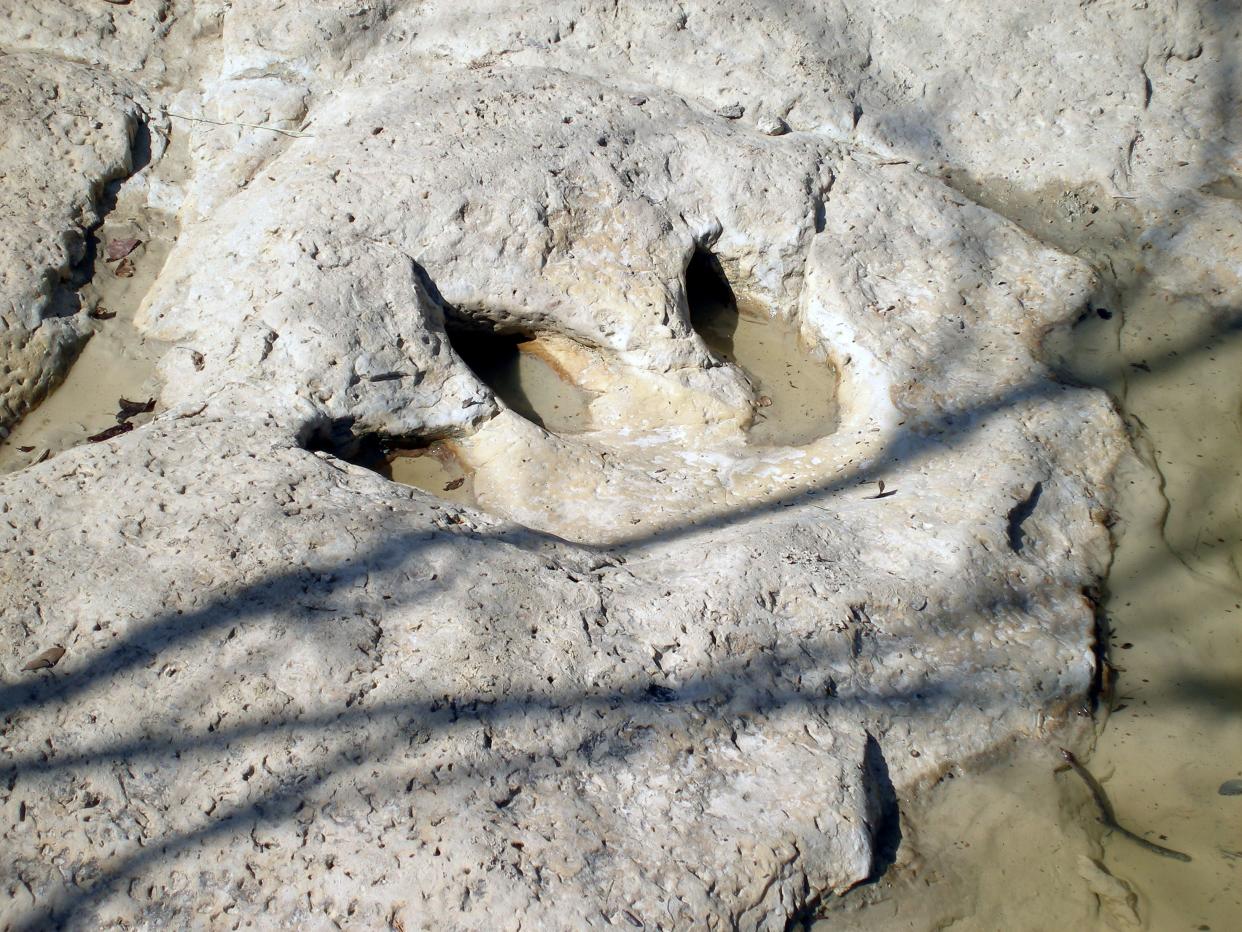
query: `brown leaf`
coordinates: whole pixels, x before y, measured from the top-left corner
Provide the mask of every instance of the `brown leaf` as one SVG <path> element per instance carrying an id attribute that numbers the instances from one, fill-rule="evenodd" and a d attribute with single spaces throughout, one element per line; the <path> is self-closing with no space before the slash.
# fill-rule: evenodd
<path id="1" fill-rule="evenodd" d="M 34 671 L 42 669 L 50 669 L 56 665 L 66 652 L 65 648 L 58 646 L 54 646 L 42 652 L 32 659 L 23 667 L 23 671 Z"/>
<path id="2" fill-rule="evenodd" d="M 106 248 L 106 261 L 112 261 L 121 260 L 128 256 L 140 243 L 140 239 L 129 237 L 131 238 L 115 238 L 109 241 Z"/>
<path id="3" fill-rule="evenodd" d="M 878 493 L 874 495 L 864 497 L 871 500 L 883 499 L 897 494 L 897 489 L 886 489 L 886 483 L 882 480 L 877 481 Z"/>
<path id="4" fill-rule="evenodd" d="M 108 428 L 96 434 L 90 436 L 86 439 L 91 443 L 102 442 L 111 439 L 134 429 L 134 425 L 128 422 L 124 422 Z"/>
<path id="5" fill-rule="evenodd" d="M 18 449 L 20 452 L 27 453 L 33 452 L 35 448 L 34 446 L 19 446 Z"/>
<path id="6" fill-rule="evenodd" d="M 458 489 L 463 485 L 465 480 L 463 476 L 451 481 L 444 486 L 444 491 L 452 491 Z"/>
<path id="7" fill-rule="evenodd" d="M 138 402 L 120 398 L 118 401 L 119 411 L 116 415 L 118 422 L 123 422 L 139 414 L 148 413 L 154 410 L 155 402 L 154 398 L 149 398 L 144 402 Z"/>
<path id="8" fill-rule="evenodd" d="M 123 258 L 117 265 L 114 270 L 115 277 L 128 278 L 134 276 L 134 266 L 129 258 Z"/>
<path id="9" fill-rule="evenodd" d="M 92 319 L 101 320 L 109 320 L 116 317 L 116 313 L 108 310 L 101 305 L 89 311 L 89 315 Z"/>

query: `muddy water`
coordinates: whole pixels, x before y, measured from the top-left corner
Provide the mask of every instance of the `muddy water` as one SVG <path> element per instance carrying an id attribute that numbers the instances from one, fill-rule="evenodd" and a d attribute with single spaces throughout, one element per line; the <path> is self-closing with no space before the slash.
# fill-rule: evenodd
<path id="1" fill-rule="evenodd" d="M 473 488 L 470 477 L 454 454 L 449 443 L 437 442 L 424 449 L 391 452 L 378 470 L 390 480 L 427 491 L 445 500 L 466 505 L 474 504 Z"/>
<path id="2" fill-rule="evenodd" d="M 983 773 L 946 780 L 923 800 L 905 807 L 906 839 L 894 871 L 832 904 L 822 929 L 1026 929 L 1079 928 L 1223 930 L 1242 928 L 1242 796 L 1221 795 L 1221 786 L 1242 772 L 1242 308 L 1211 307 L 1200 294 L 1172 284 L 1177 261 L 1144 244 L 1151 232 L 1173 233 L 1195 220 L 1193 203 L 1159 216 L 1138 216 L 1132 204 L 1091 189 L 1021 195 L 994 181 L 981 185 L 956 177 L 952 183 L 1042 239 L 1091 262 L 1101 273 L 1101 287 L 1079 325 L 1049 341 L 1047 353 L 1068 379 L 1105 388 L 1117 399 L 1135 438 L 1137 454 L 1120 473 L 1116 551 L 1104 602 L 1115 680 L 1093 724 L 1075 745 L 1105 789 L 1123 827 L 1191 856 L 1189 864 L 1161 857 L 1100 824 L 1090 793 L 1072 773 L 1055 773 L 1056 755 L 1049 745 L 1027 746 Z"/>
<path id="3" fill-rule="evenodd" d="M 719 357 L 743 369 L 756 390 L 757 407 L 747 440 L 757 446 L 799 446 L 830 434 L 837 429 L 837 373 L 825 355 L 808 348 L 791 325 L 768 317 L 762 309 L 743 306 L 741 312 L 731 298 L 698 307 L 694 324 L 707 345 Z M 563 346 L 560 353 L 551 339 L 506 338 L 478 332 L 457 332 L 452 336 L 456 351 L 505 406 L 547 431 L 568 436 L 593 430 L 590 406 L 594 394 L 581 388 L 563 367 Z M 472 482 L 448 443 L 436 443 L 424 450 L 388 452 L 383 462 L 370 464 L 385 476 L 455 502 L 473 504 Z"/>
<path id="4" fill-rule="evenodd" d="M 492 390 L 503 404 L 533 423 L 551 432 L 563 434 L 579 433 L 590 428 L 589 395 L 570 380 L 538 339 L 509 339 L 481 333 L 456 333 L 453 340 L 455 349 L 465 362 Z M 388 451 L 381 460 L 366 464 L 391 480 L 423 490 L 453 503 L 475 505 L 472 480 L 455 453 L 451 442 L 438 441 L 424 448 Z"/>
<path id="5" fill-rule="evenodd" d="M 1242 910 L 1242 799 L 1219 795 L 1220 784 L 1242 775 L 1242 430 L 1242 334 L 1225 315 L 1207 310 L 1200 302 L 1146 283 L 1125 297 L 1116 335 L 1093 323 L 1067 361 L 1073 371 L 1088 376 L 1100 374 L 1102 357 L 1119 362 L 1108 375 L 1130 418 L 1140 457 L 1123 475 L 1118 542 L 1106 606 L 1118 679 L 1110 717 L 1100 733 L 1092 765 L 1110 777 L 1107 785 L 1117 807 L 1194 857 L 1192 864 L 1171 864 L 1120 838 L 1104 839 L 1105 857 L 1112 871 L 1136 888 L 1148 928 L 1238 928 Z"/>
<path id="6" fill-rule="evenodd" d="M 155 367 L 166 346 L 146 339 L 133 325 L 135 313 L 164 263 L 176 234 L 176 222 L 167 214 L 137 206 L 128 207 L 123 199 L 96 232 L 97 248 L 91 280 L 78 293 L 83 308 L 91 317 L 93 332 L 61 384 L 36 409 L 20 421 L 6 440 L 0 443 L 0 473 L 11 472 L 86 441 L 88 437 L 116 425 L 120 399 L 143 403 L 156 394 Z M 139 244 L 122 262 L 106 260 L 106 246 L 111 240 L 138 238 Z M 130 420 L 137 425 L 150 415 L 142 415 Z"/>
<path id="7" fill-rule="evenodd" d="M 695 310 L 695 327 L 713 354 L 745 370 L 759 395 L 759 407 L 748 436 L 752 443 L 762 446 L 799 446 L 833 433 L 838 426 L 837 375 L 827 356 L 807 346 L 801 339 L 795 327 L 769 316 L 761 307 L 718 301 Z"/>
<path id="8" fill-rule="evenodd" d="M 489 334 L 463 333 L 454 336 L 454 346 L 459 355 L 504 404 L 528 420 L 553 433 L 578 433 L 590 428 L 589 396 L 575 385 L 556 365 L 552 356 L 538 339 L 507 339 Z"/>

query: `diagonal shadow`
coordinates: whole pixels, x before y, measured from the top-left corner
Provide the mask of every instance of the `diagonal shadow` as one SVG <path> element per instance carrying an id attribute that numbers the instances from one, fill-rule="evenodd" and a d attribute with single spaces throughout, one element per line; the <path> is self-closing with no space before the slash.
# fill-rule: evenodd
<path id="1" fill-rule="evenodd" d="M 309 569 L 301 568 L 256 581 L 188 614 L 165 613 L 127 634 L 125 640 L 99 653 L 69 677 L 34 684 L 10 684 L 0 689 L 0 709 L 27 709 L 68 700 L 135 667 L 157 650 L 238 621 L 287 609 L 288 594 L 305 590 Z M 633 537 L 607 548 L 576 547 L 580 552 L 623 555 L 651 544 L 730 527 L 793 506 L 812 505 L 880 474 L 887 462 L 915 465 L 936 451 L 965 443 L 989 414 L 1049 399 L 1069 388 L 1033 380 L 972 406 L 947 410 L 934 420 L 901 429 L 870 465 L 854 468 L 835 480 L 783 494 L 766 503 L 722 513 L 693 528 L 675 528 Z M 47 758 L 32 753 L 11 760 L 5 770 L 15 775 L 48 773 L 117 760 L 131 760 L 224 748 L 230 743 L 284 733 L 303 733 L 381 717 L 443 727 L 446 717 L 429 696 L 419 697 L 335 714 L 321 713 L 275 723 L 246 723 L 211 735 L 169 736 L 107 744 Z M 172 856 L 204 840 L 230 832 L 252 820 L 286 818 L 310 789 L 328 779 L 338 768 L 358 765 L 342 753 L 337 765 L 316 774 L 305 774 L 259 799 L 230 808 L 196 828 L 125 857 L 94 882 L 57 905 L 56 921 L 72 917 L 107 893 L 121 879 L 156 858 Z M 968 683 L 943 682 L 919 687 L 918 695 L 839 695 L 830 701 L 794 690 L 768 693 L 749 708 L 760 713 L 803 705 L 841 710 L 855 704 L 861 710 L 916 708 L 923 714 L 935 715 L 956 704 L 993 702 L 994 696 L 978 695 Z M 443 537 L 425 529 L 400 536 L 334 570 L 330 589 L 345 589 L 366 573 L 394 568 L 456 533 L 526 548 L 533 542 L 559 544 L 555 537 L 507 527 L 494 532 L 442 531 Z M 487 710 L 469 713 L 478 721 L 497 721 L 529 711 L 584 706 L 605 709 L 651 707 L 650 683 L 602 694 L 525 695 L 483 705 L 478 697 L 460 696 L 456 706 Z M 755 675 L 746 670 L 754 658 L 746 657 L 690 684 L 671 703 L 718 703 L 739 692 L 738 686 Z M 1212 333 L 1148 365 L 1171 368 L 1190 365 L 1223 335 Z M 800 659 L 783 655 L 772 658 L 779 667 L 796 675 Z M 54 917 L 44 913 L 26 918 L 18 928 L 37 928 Z M 381 760 L 391 749 L 382 745 L 366 749 L 366 760 Z M 1236 339 L 1242 335 L 1233 317 L 1226 323 L 1223 338 Z"/>
<path id="2" fill-rule="evenodd" d="M 662 707 L 671 711 L 695 703 L 715 710 L 744 697 L 740 707 L 759 713 L 804 706 L 836 712 L 846 708 L 908 710 L 934 716 L 959 703 L 983 703 L 996 701 L 974 684 L 948 681 L 921 685 L 917 693 L 880 695 L 845 692 L 829 698 L 796 690 L 739 690 L 742 683 L 769 683 L 749 668 L 755 657 L 742 657 L 686 684 L 673 695 L 651 693 L 651 683 L 636 683 L 626 689 L 600 692 L 529 693 L 490 703 L 478 695 L 456 697 L 456 709 L 436 708 L 436 698 L 424 695 L 338 713 L 318 713 L 275 722 L 244 723 L 210 734 L 166 735 L 109 743 L 48 757 L 33 752 L 7 760 L 4 772 L 19 775 L 44 774 L 113 761 L 163 757 L 224 748 L 230 744 L 280 734 L 296 734 L 387 718 L 399 723 L 418 722 L 422 728 L 446 728 L 459 721 L 496 722 L 530 712 L 582 706 L 604 710 Z M 940 450 L 963 444 L 990 414 L 1054 397 L 1067 388 L 1035 379 L 969 407 L 942 411 L 940 417 L 902 429 L 874 459 L 829 482 L 796 489 L 754 506 L 724 511 L 691 528 L 677 527 L 635 535 L 608 547 L 573 546 L 575 551 L 623 556 L 646 547 L 735 526 L 789 508 L 814 505 L 882 474 L 889 463 L 916 465 Z M 56 702 L 66 702 L 144 662 L 153 652 L 247 618 L 269 615 L 286 608 L 289 592 L 302 592 L 309 570 L 301 568 L 256 581 L 185 615 L 163 614 L 128 632 L 123 641 L 99 653 L 68 677 L 0 687 L 0 710 L 30 709 Z M 15 928 L 32 929 L 73 918 L 144 866 L 260 820 L 289 819 L 310 790 L 342 772 L 364 765 L 340 749 L 320 766 L 306 769 L 258 799 L 240 803 L 210 817 L 200 825 L 123 857 L 93 882 L 45 912 L 22 920 Z M 334 570 L 331 588 L 345 590 L 365 573 L 394 568 L 440 542 L 422 530 L 400 536 Z M 1221 339 L 1242 339 L 1242 318 L 1235 314 L 1211 332 L 1156 360 L 1141 360 L 1155 371 L 1193 365 Z M 525 530 L 504 529 L 493 532 L 444 531 L 526 548 L 537 539 L 560 546 L 559 539 Z M 804 655 L 778 651 L 770 660 L 791 677 L 811 666 Z M 394 752 L 388 734 L 365 747 L 364 763 L 382 760 Z M 840 645 L 826 642 L 811 650 L 818 664 L 840 659 Z M 482 765 L 460 766 L 451 779 L 465 779 L 482 774 Z M 485 765 L 499 772 L 519 762 L 499 754 Z M 1112 374 L 1120 380 L 1136 360 L 1119 361 Z M 867 762 L 870 771 L 886 768 L 882 757 Z M 1221 108 L 1233 105 L 1231 98 L 1221 95 Z"/>
<path id="3" fill-rule="evenodd" d="M 720 721 L 747 715 L 768 716 L 796 711 L 800 720 L 809 716 L 844 716 L 846 721 L 881 708 L 891 715 L 921 714 L 936 718 L 961 705 L 985 707 L 996 702 L 996 695 L 983 684 L 950 681 L 926 682 L 893 692 L 805 691 L 793 684 L 776 689 L 767 672 L 775 668 L 789 685 L 821 666 L 844 663 L 853 649 L 839 638 L 786 648 L 772 655 L 761 652 L 733 658 L 707 674 L 689 679 L 674 691 L 641 681 L 619 690 L 510 695 L 496 702 L 482 696 L 457 695 L 451 705 L 427 695 L 343 710 L 295 717 L 275 722 L 251 722 L 210 733 L 159 735 L 46 757 L 40 751 L 11 760 L 1 772 L 13 779 L 102 764 L 179 759 L 200 751 L 234 751 L 244 741 L 318 732 L 320 749 L 331 735 L 340 736 L 339 747 L 328 747 L 321 759 L 280 774 L 276 786 L 256 797 L 212 812 L 191 828 L 148 840 L 117 858 L 93 880 L 48 902 L 15 924 L 13 929 L 33 929 L 64 923 L 114 890 L 122 881 L 155 860 L 174 857 L 212 839 L 256 825 L 289 819 L 316 787 L 346 773 L 374 767 L 407 750 L 402 735 L 501 725 L 508 719 L 569 709 L 595 711 L 602 724 L 566 745 L 542 747 L 538 753 L 559 763 L 576 758 L 582 767 L 615 766 L 639 749 L 611 734 L 620 722 L 673 720 L 690 709 Z M 901 838 L 894 792 L 879 743 L 868 735 L 865 779 L 873 791 L 879 843 L 877 871 L 888 867 Z M 440 755 L 423 775 L 441 785 L 532 766 L 530 750 L 520 748 L 509 754 L 492 753 L 481 763 L 459 758 L 446 775 Z M 360 732 L 361 725 L 390 721 L 392 728 Z M 606 745 L 606 757 L 596 760 L 594 748 Z M 417 773 L 402 770 L 403 779 L 415 780 Z M 394 799 L 402 794 L 395 785 L 389 788 Z M 1021 601 L 1015 594 L 1009 607 L 1018 608 Z M 357 734 L 369 736 L 359 744 Z"/>

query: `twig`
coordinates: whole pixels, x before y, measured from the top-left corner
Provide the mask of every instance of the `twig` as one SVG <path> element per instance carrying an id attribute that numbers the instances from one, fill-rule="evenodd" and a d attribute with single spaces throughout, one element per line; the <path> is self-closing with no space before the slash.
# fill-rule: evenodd
<path id="1" fill-rule="evenodd" d="M 1120 825 L 1117 821 L 1112 805 L 1103 788 L 1096 779 L 1076 758 L 1069 750 L 1060 747 L 1061 755 L 1071 769 L 1081 778 L 1088 788 L 1099 811 L 1099 820 L 1107 827 L 1154 853 L 1165 857 L 1184 862 L 1190 862 L 1192 858 L 1184 853 L 1155 843 Z"/>
<path id="2" fill-rule="evenodd" d="M 168 116 L 194 122 L 205 123 L 220 126 L 235 126 L 268 131 L 295 138 L 304 138 L 313 137 L 313 134 L 296 131 L 285 130 L 270 126 L 236 121 L 219 121 L 198 117 L 194 117 L 162 109 L 159 111 Z"/>

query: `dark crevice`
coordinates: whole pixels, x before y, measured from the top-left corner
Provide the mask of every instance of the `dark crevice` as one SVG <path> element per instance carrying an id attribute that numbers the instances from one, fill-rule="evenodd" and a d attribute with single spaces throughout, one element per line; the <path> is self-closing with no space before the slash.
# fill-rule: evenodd
<path id="1" fill-rule="evenodd" d="M 130 140 L 130 165 L 128 170 L 122 168 L 116 175 L 103 179 L 95 199 L 96 222 L 83 229 L 80 237 L 73 237 L 71 244 L 70 266 L 61 273 L 60 280 L 53 289 L 43 314 L 44 319 L 73 317 L 82 311 L 81 291 L 95 275 L 100 246 L 98 233 L 107 218 L 116 208 L 119 192 L 123 184 L 152 162 L 152 140 L 150 130 L 145 121 L 139 120 L 135 125 Z"/>
<path id="2" fill-rule="evenodd" d="M 505 405 L 536 425 L 546 428 L 545 420 L 526 393 L 516 373 L 520 360 L 521 346 L 531 340 L 529 336 L 519 333 L 503 333 L 474 324 L 466 324 L 450 321 L 447 327 L 448 337 L 457 355 L 493 392 Z"/>
<path id="3" fill-rule="evenodd" d="M 731 310 L 736 316 L 737 304 L 735 296 L 723 272 L 720 262 L 710 251 L 700 247 L 695 249 L 685 271 L 685 291 L 688 309 L 692 325 L 701 333 L 719 314 Z"/>
<path id="4" fill-rule="evenodd" d="M 343 417 L 320 423 L 311 433 L 300 442 L 301 447 L 310 452 L 324 452 L 343 460 L 369 469 L 384 472 L 383 461 L 395 453 L 428 449 L 437 439 L 397 437 L 378 432 L 355 433 L 356 420 L 351 417 Z"/>
<path id="5" fill-rule="evenodd" d="M 817 234 L 823 232 L 826 228 L 826 201 L 822 198 L 816 198 L 814 205 L 814 212 L 813 217 L 814 229 Z"/>
<path id="6" fill-rule="evenodd" d="M 137 174 L 151 164 L 153 155 L 152 140 L 151 132 L 145 120 L 139 120 L 136 124 L 130 141 L 131 149 L 131 161 L 130 176 Z"/>
<path id="7" fill-rule="evenodd" d="M 709 251 L 699 246 L 693 254 L 685 271 L 685 296 L 691 325 L 714 355 L 727 362 L 735 362 L 734 342 L 739 322 L 739 312 L 736 297 L 724 274 L 719 260 Z"/>
<path id="8" fill-rule="evenodd" d="M 553 433 L 577 433 L 589 427 L 587 394 L 567 379 L 556 363 L 541 352 L 538 337 L 525 332 L 505 331 L 479 320 L 456 315 L 446 320 L 446 330 L 450 343 L 458 356 L 506 407 L 539 427 Z"/>
<path id="9" fill-rule="evenodd" d="M 350 416 L 322 422 L 313 427 L 306 436 L 299 438 L 299 445 L 304 449 L 311 452 L 326 452 L 342 459 L 364 465 L 359 458 L 361 445 L 365 442 L 382 442 L 377 434 L 355 435 L 353 428 L 356 420 Z"/>
<path id="10" fill-rule="evenodd" d="M 694 252 L 686 268 L 686 294 L 692 316 L 697 308 L 704 308 L 721 304 L 736 305 L 735 297 L 717 257 L 705 248 L 697 247 Z"/>
<path id="11" fill-rule="evenodd" d="M 1093 634 L 1092 651 L 1095 662 L 1088 700 L 1089 711 L 1093 717 L 1102 705 L 1107 708 L 1111 707 L 1114 694 L 1114 669 L 1109 660 L 1112 633 L 1107 611 L 1108 597 L 1106 586 L 1101 585 L 1084 588 L 1083 595 L 1092 608 L 1093 620 Z"/>

